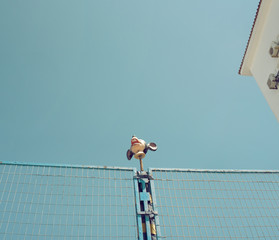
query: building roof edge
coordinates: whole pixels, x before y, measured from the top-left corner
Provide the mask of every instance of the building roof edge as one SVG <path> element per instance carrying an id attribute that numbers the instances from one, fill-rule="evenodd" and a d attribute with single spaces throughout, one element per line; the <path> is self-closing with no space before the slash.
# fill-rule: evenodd
<path id="1" fill-rule="evenodd" d="M 244 64 L 245 58 L 247 54 L 248 48 L 253 34 L 254 28 L 255 27 L 259 12 L 262 2 L 262 0 L 259 1 L 261 2 L 259 2 L 255 17 L 253 23 L 250 33 L 249 39 L 248 39 L 244 55 L 243 56 L 242 60 L 238 73 L 239 74 L 241 75 L 243 66 Z"/>

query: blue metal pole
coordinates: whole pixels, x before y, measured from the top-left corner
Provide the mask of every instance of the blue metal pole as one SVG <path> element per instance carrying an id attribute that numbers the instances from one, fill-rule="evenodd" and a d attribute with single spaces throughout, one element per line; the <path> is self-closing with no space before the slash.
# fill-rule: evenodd
<path id="1" fill-rule="evenodd" d="M 157 215 L 157 206 L 155 193 L 154 182 L 150 174 L 144 171 L 136 172 L 134 178 L 135 199 L 136 201 L 136 212 L 139 236 L 138 237 L 139 240 L 158 240 L 160 235 L 160 230 L 159 219 Z M 159 237 L 158 235 L 159 232 Z"/>
<path id="2" fill-rule="evenodd" d="M 136 178 L 137 174 L 136 169 L 134 172 L 135 175 L 133 181 L 134 181 L 134 185 L 135 201 L 136 214 L 137 222 L 138 236 L 138 240 L 144 240 L 143 237 L 142 220 L 141 215 L 139 214 L 141 211 L 140 201 L 139 192 L 139 188 L 138 179 Z"/>
<path id="3" fill-rule="evenodd" d="M 146 187 L 146 182 L 141 179 L 139 179 L 139 183 L 141 186 L 140 198 L 141 202 L 142 211 L 146 213 L 147 213 L 149 209 L 148 208 L 148 202 L 150 199 L 150 194 L 147 192 Z M 144 214 L 144 222 L 146 233 L 146 238 L 147 240 L 151 240 L 150 222 L 149 216 L 150 215 Z"/>
<path id="4" fill-rule="evenodd" d="M 151 177 L 150 182 L 150 186 L 151 202 L 153 207 L 153 211 L 156 212 L 158 212 L 156 196 L 155 189 L 154 181 Z M 155 223 L 155 227 L 152 223 L 151 226 L 151 231 L 152 235 L 155 235 L 157 240 L 158 240 L 161 235 L 159 219 L 159 217 L 156 213 L 154 216 Z M 149 175 L 152 176 L 152 169 L 148 169 Z"/>

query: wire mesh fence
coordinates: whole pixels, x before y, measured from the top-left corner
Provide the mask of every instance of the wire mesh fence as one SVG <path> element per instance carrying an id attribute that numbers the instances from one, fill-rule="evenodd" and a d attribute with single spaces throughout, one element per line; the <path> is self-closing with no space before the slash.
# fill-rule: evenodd
<path id="1" fill-rule="evenodd" d="M 134 169 L 114 168 L 62 166 L 54 166 L 23 164 L 8 164 L 2 163 L 0 166 L 0 239 L 70 239 L 137 239 L 137 234 L 136 219 L 135 214 L 133 181 Z"/>
<path id="2" fill-rule="evenodd" d="M 0 239 L 118 239 L 138 239 L 138 226 L 140 229 L 142 224 L 138 221 L 135 204 L 135 196 L 139 195 L 134 191 L 136 170 L 129 168 L 115 168 L 79 166 L 67 166 L 14 163 L 0 163 Z M 178 169 L 150 169 L 149 171 L 153 177 L 150 184 L 154 208 L 156 212 L 155 219 L 158 239 L 279 239 L 279 171 L 188 170 Z"/>
<path id="3" fill-rule="evenodd" d="M 178 239 L 279 239 L 279 171 L 273 171 L 266 172 L 262 171 L 223 171 L 168 169 L 150 169 L 154 178 L 154 183 L 156 191 L 156 195 L 157 207 L 159 215 L 161 232 L 162 237 L 173 240 Z"/>

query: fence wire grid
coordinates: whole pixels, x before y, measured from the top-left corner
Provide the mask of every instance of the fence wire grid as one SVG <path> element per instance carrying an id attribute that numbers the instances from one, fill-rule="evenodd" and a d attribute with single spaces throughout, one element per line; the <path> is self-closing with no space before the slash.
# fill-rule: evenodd
<path id="1" fill-rule="evenodd" d="M 40 240 L 45 239 L 138 239 L 138 225 L 135 201 L 135 182 L 136 169 L 129 168 L 55 165 L 1 162 L 0 167 L 0 239 L 36 239 Z M 279 171 L 190 170 L 186 169 L 160 169 L 150 168 L 149 173 L 152 177 L 151 189 L 154 208 L 158 214 L 156 217 L 157 239 L 167 239 L 171 240 L 186 239 L 279 239 Z"/>
<path id="2" fill-rule="evenodd" d="M 279 171 L 245 171 L 204 170 L 162 169 L 149 169 L 153 176 L 156 193 L 156 199 L 160 222 L 161 235 L 166 239 L 274 239 L 279 239 Z"/>
<path id="3" fill-rule="evenodd" d="M 123 169 L 95 167 L 53 166 L 18 164 L 2 164 L 0 166 L 0 239 L 39 239 L 137 239 L 137 230 L 134 203 L 134 194 L 133 183 L 134 169 Z"/>

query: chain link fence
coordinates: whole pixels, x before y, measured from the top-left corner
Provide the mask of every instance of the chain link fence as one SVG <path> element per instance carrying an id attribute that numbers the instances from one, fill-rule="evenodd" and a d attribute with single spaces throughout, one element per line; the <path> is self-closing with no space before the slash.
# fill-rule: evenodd
<path id="1" fill-rule="evenodd" d="M 135 187 L 136 170 L 131 168 L 56 165 L 15 163 L 1 162 L 0 167 L 0 239 L 39 239 L 74 239 L 148 239 L 155 238 L 150 236 L 140 237 L 138 231 L 141 227 L 140 216 L 136 209 L 135 202 L 146 201 L 154 206 L 155 222 L 157 233 L 156 238 L 173 240 L 184 239 L 279 239 L 279 171 L 253 171 L 213 170 L 161 169 L 149 168 L 149 173 L 152 177 L 150 188 L 152 199 L 147 199 L 143 193 L 137 194 Z"/>
<path id="2" fill-rule="evenodd" d="M 134 203 L 134 195 L 133 182 L 134 170 L 127 168 L 111 168 L 76 166 L 55 166 L 24 164 L 1 164 L 0 165 L 0 239 L 34 239 L 38 240 L 45 239 L 137 239 L 137 230 Z"/>
<path id="3" fill-rule="evenodd" d="M 160 221 L 161 235 L 167 239 L 275 239 L 279 239 L 279 171 L 260 171 L 206 170 L 161 169 L 151 169 L 155 184 L 157 205 Z"/>

